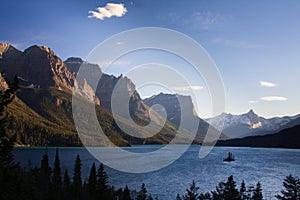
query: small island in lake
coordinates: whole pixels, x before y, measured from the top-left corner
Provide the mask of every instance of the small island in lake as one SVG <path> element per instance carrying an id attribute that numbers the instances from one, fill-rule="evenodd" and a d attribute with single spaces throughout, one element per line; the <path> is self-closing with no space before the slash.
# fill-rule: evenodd
<path id="1" fill-rule="evenodd" d="M 224 159 L 222 160 L 225 162 L 230 162 L 235 161 L 235 159 L 232 153 L 230 152 L 229 152 L 227 157 Z"/>

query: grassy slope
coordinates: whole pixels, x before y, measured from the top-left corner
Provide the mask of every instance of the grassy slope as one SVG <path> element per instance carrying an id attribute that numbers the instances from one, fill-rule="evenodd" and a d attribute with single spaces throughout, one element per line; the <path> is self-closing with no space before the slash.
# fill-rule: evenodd
<path id="1" fill-rule="evenodd" d="M 27 145 L 42 146 L 46 145 L 53 146 L 77 146 L 82 144 L 78 137 L 76 129 L 74 125 L 72 111 L 72 96 L 70 92 L 66 92 L 66 90 L 59 90 L 55 88 L 41 89 L 33 89 L 23 88 L 16 94 L 18 96 L 6 110 L 9 115 L 9 128 L 11 133 L 17 133 L 18 144 L 23 145 Z M 99 106 L 96 106 L 96 111 L 98 116 L 98 120 L 103 131 L 114 144 L 118 146 L 125 146 L 130 143 L 135 144 L 141 144 L 145 141 L 148 143 L 167 144 L 172 140 L 178 129 L 168 121 L 161 131 L 154 136 L 146 139 L 146 140 L 129 136 L 119 128 L 113 118 L 112 113 Z M 85 117 L 86 121 L 82 122 L 83 131 L 87 133 L 82 139 L 86 141 L 92 146 L 107 146 L 106 140 L 95 133 L 97 129 L 89 124 L 88 117 Z M 126 126 L 128 130 L 134 130 L 136 126 L 132 124 L 126 119 L 118 117 L 119 121 Z M 81 108 L 81 115 L 86 115 L 86 106 L 88 103 L 79 96 L 80 100 L 85 102 Z M 146 135 L 147 134 L 142 128 L 137 130 L 141 132 L 141 134 Z M 141 124 L 146 123 L 144 119 L 140 118 Z M 156 120 L 159 120 L 160 116 L 156 116 Z"/>

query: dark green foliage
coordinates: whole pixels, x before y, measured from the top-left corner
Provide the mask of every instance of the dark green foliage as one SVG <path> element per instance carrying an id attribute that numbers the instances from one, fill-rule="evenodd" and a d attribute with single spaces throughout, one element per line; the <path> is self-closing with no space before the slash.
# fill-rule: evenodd
<path id="1" fill-rule="evenodd" d="M 101 163 L 98 169 L 97 175 L 97 179 L 96 190 L 99 198 L 105 200 L 107 195 L 108 195 L 108 176 L 104 169 L 104 165 Z"/>
<path id="2" fill-rule="evenodd" d="M 243 200 L 247 200 L 248 198 L 246 191 L 246 186 L 244 181 L 242 181 L 240 188 L 240 199 Z"/>
<path id="3" fill-rule="evenodd" d="M 14 100 L 15 92 L 18 88 L 18 80 L 19 79 L 15 78 L 14 82 L 8 86 L 10 88 L 0 88 L 0 190 L 1 198 L 6 200 L 11 199 L 15 199 L 20 193 L 18 192 L 21 186 L 21 180 L 19 179 L 20 175 L 20 168 L 18 163 L 14 163 L 14 159 L 12 154 L 12 150 L 16 139 L 16 135 L 10 136 L 7 132 L 7 116 L 4 112 L 4 108 Z"/>
<path id="4" fill-rule="evenodd" d="M 51 180 L 51 169 L 49 165 L 47 150 L 46 151 L 41 162 L 41 166 L 38 177 L 38 199 L 44 200 L 45 199 L 50 199 L 50 194 Z"/>
<path id="5" fill-rule="evenodd" d="M 225 184 L 224 182 L 219 183 L 218 187 L 216 187 L 216 191 L 212 192 L 214 200 L 239 200 L 239 192 L 236 188 L 236 184 L 234 180 L 233 181 L 233 176 L 230 176 Z"/>
<path id="6" fill-rule="evenodd" d="M 68 172 L 68 171 L 66 168 L 64 174 L 63 186 L 62 191 L 63 189 L 63 195 L 64 199 L 71 199 L 71 183 L 70 178 Z"/>
<path id="7" fill-rule="evenodd" d="M 299 178 L 295 177 L 294 178 L 291 174 L 284 179 L 283 185 L 285 189 L 281 191 L 281 195 L 276 195 L 276 198 L 280 200 L 300 200 L 300 182 Z"/>
<path id="8" fill-rule="evenodd" d="M 137 194 L 137 200 L 146 200 L 147 196 L 147 191 L 146 187 L 144 183 L 142 183 L 141 188 L 141 189 Z"/>
<path id="9" fill-rule="evenodd" d="M 82 163 L 81 165 L 81 160 L 79 155 L 77 155 L 75 162 L 75 164 L 73 174 L 73 182 L 72 187 L 73 185 L 73 190 L 72 195 L 73 193 L 73 199 L 81 199 L 82 191 L 82 182 L 81 169 Z"/>
<path id="10" fill-rule="evenodd" d="M 90 196 L 91 199 L 96 199 L 96 191 L 97 175 L 95 163 L 93 163 L 90 173 L 88 180 L 87 186 L 88 188 L 88 192 Z"/>
<path id="11" fill-rule="evenodd" d="M 253 190 L 253 194 L 252 199 L 255 200 L 262 200 L 263 199 L 262 190 L 260 182 L 258 182 L 254 191 Z"/>
<path id="12" fill-rule="evenodd" d="M 182 198 L 185 200 L 194 200 L 198 199 L 199 195 L 198 191 L 199 189 L 199 187 L 197 187 L 195 181 L 193 180 L 189 188 L 189 189 L 186 190 L 186 193 L 184 197 Z"/>
<path id="13" fill-rule="evenodd" d="M 130 195 L 130 189 L 129 191 L 127 184 L 126 186 L 123 193 L 123 199 L 121 200 L 132 200 L 131 196 Z"/>
<path id="14" fill-rule="evenodd" d="M 56 151 L 54 166 L 52 180 L 52 188 L 51 193 L 53 197 L 53 198 L 58 200 L 62 199 L 61 192 L 62 194 L 62 180 L 60 164 L 59 153 L 57 148 Z"/>
<path id="15" fill-rule="evenodd" d="M 210 193 L 204 193 L 206 194 L 201 193 L 199 196 L 199 200 L 211 200 L 212 198 Z"/>

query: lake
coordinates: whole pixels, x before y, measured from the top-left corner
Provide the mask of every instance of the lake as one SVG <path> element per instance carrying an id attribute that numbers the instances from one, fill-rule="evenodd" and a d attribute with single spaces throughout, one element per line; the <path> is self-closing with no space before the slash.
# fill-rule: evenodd
<path id="1" fill-rule="evenodd" d="M 199 192 L 208 192 L 214 189 L 220 181 L 226 181 L 229 176 L 233 175 L 238 187 L 243 179 L 248 187 L 251 184 L 255 185 L 259 180 L 262 184 L 264 199 L 275 199 L 275 195 L 279 193 L 282 188 L 283 179 L 290 174 L 300 177 L 300 150 L 296 149 L 289 149 L 233 147 L 215 147 L 205 158 L 201 159 L 198 156 L 200 146 L 196 145 L 192 145 L 183 155 L 182 157 L 170 165 L 157 171 L 145 173 L 125 173 L 106 167 L 105 169 L 109 176 L 109 183 L 115 186 L 115 188 L 123 187 L 127 184 L 131 190 L 139 190 L 142 183 L 145 183 L 149 194 L 162 200 L 175 199 L 177 193 L 184 194 L 190 183 L 194 180 L 200 188 Z M 71 177 L 76 155 L 79 154 L 82 161 L 82 174 L 85 179 L 89 174 L 90 168 L 93 162 L 100 163 L 84 148 L 59 148 L 62 169 L 68 168 Z M 15 160 L 20 162 L 22 166 L 27 166 L 29 159 L 35 165 L 39 165 L 46 148 L 28 148 L 22 147 L 14 149 Z M 163 146 L 157 145 L 135 146 L 123 148 L 126 150 L 136 152 L 154 151 L 159 149 Z M 55 148 L 48 148 L 49 161 L 52 168 L 53 167 L 55 152 Z M 236 159 L 236 161 L 224 164 L 223 159 L 227 156 L 228 152 L 232 152 Z"/>

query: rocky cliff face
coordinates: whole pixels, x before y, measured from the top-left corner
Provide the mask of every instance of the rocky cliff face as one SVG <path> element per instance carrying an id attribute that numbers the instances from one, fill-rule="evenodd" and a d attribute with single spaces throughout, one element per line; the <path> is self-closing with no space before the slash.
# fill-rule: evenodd
<path id="1" fill-rule="evenodd" d="M 83 70 L 85 74 L 82 76 L 86 77 L 88 76 L 87 80 L 90 81 L 89 84 L 97 84 L 96 95 L 100 100 L 100 104 L 107 109 L 111 111 L 111 97 L 114 89 L 118 81 L 121 86 L 121 92 L 125 95 L 130 95 L 129 107 L 130 113 L 134 118 L 137 114 L 138 116 L 148 118 L 148 107 L 142 100 L 140 96 L 136 90 L 136 88 L 134 84 L 128 77 L 121 75 L 118 77 L 111 75 L 106 74 L 102 72 L 100 67 L 98 65 L 89 63 L 83 61 L 79 58 L 68 58 L 65 62 L 68 67 L 72 72 L 77 73 L 80 67 L 86 68 Z M 99 83 L 94 82 L 101 76 Z M 120 102 L 120 105 L 124 104 L 124 102 Z"/>
<path id="2" fill-rule="evenodd" d="M 79 83 L 76 81 L 74 73 L 70 72 L 65 64 L 49 47 L 43 46 L 37 46 L 35 45 L 30 47 L 23 52 L 17 50 L 10 45 L 4 44 L 0 44 L 1 50 L 2 59 L 0 59 L 0 68 L 1 72 L 5 74 L 5 76 L 8 80 L 12 80 L 13 77 L 17 75 L 20 81 L 21 85 L 32 88 L 40 88 L 55 87 L 61 90 L 66 89 L 74 91 L 91 101 L 99 102 L 99 101 L 91 87 L 87 83 L 84 79 Z"/>
<path id="3" fill-rule="evenodd" d="M 182 117 L 183 118 L 188 121 L 196 121 L 199 123 L 196 136 L 194 142 L 197 143 L 202 143 L 203 139 L 205 136 L 207 132 L 209 124 L 197 116 L 195 112 L 194 106 L 192 102 L 192 100 L 190 96 L 186 96 L 175 94 L 166 94 L 160 93 L 144 100 L 144 101 L 148 106 L 152 106 L 156 104 L 159 104 L 164 107 L 167 114 L 167 119 L 174 124 L 178 126 L 180 125 L 181 121 Z M 221 134 L 220 139 L 227 139 L 227 136 Z M 190 127 L 186 126 L 188 127 L 182 127 L 184 128 L 189 131 L 190 131 Z M 179 100 L 182 104 L 183 108 L 180 107 L 180 105 Z M 159 113 L 160 115 L 161 111 L 157 110 L 155 111 Z M 184 111 L 182 110 L 184 107 Z"/>

